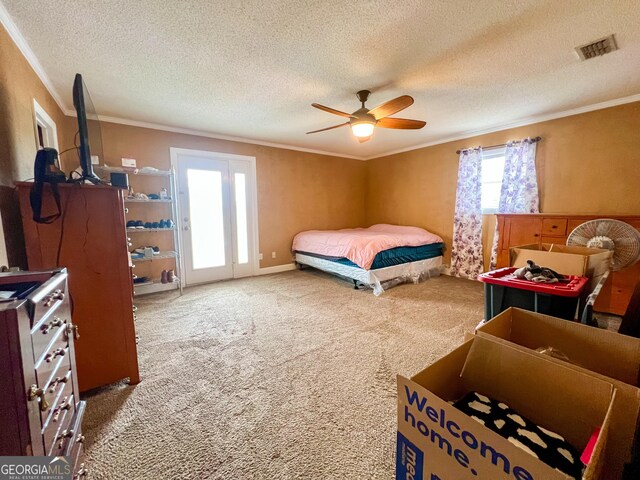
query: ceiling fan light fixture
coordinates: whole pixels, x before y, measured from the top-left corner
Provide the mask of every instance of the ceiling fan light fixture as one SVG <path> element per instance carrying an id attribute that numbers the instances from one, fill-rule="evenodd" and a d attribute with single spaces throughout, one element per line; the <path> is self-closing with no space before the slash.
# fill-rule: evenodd
<path id="1" fill-rule="evenodd" d="M 367 121 L 360 121 L 362 122 L 352 123 L 351 125 L 352 133 L 357 137 L 368 137 L 372 135 L 375 126 L 375 122 Z"/>
<path id="2" fill-rule="evenodd" d="M 321 132 L 344 126 L 350 126 L 353 134 L 357 139 L 359 143 L 363 143 L 367 141 L 371 138 L 375 128 L 377 126 L 387 129 L 419 129 L 425 126 L 425 121 L 389 117 L 407 108 L 414 103 L 414 99 L 407 95 L 403 95 L 394 99 L 383 103 L 372 109 L 368 109 L 365 104 L 371 92 L 367 90 L 360 90 L 356 95 L 363 106 L 351 114 L 315 103 L 310 104 L 315 108 L 331 113 L 338 116 L 349 118 L 348 122 L 317 130 L 306 133 L 311 134 Z"/>

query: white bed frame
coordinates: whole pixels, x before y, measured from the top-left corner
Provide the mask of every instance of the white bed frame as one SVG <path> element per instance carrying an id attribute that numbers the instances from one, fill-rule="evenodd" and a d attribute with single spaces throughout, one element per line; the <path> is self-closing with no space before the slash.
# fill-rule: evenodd
<path id="1" fill-rule="evenodd" d="M 442 256 L 371 270 L 367 270 L 354 266 L 348 266 L 322 258 L 299 253 L 295 253 L 295 262 L 300 265 L 305 265 L 353 280 L 356 287 L 358 282 L 373 289 L 373 293 L 377 296 L 384 292 L 384 288 L 409 281 L 416 283 L 423 279 L 439 276 L 442 269 Z"/>

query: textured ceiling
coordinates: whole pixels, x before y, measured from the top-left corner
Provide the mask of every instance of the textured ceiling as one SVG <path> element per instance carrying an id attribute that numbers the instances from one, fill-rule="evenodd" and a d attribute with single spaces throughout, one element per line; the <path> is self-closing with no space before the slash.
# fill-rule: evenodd
<path id="1" fill-rule="evenodd" d="M 497 0 L 493 1 L 361 0 L 275 0 L 171 1 L 1 0 L 68 108 L 72 108 L 71 88 L 75 72 L 82 72 L 99 114 L 362 157 L 369 157 L 519 120 L 640 94 L 640 8 L 638 0 Z M 309 136 L 303 132 L 341 123 L 342 118 L 311 108 L 312 101 L 352 113 L 359 106 L 354 92 L 364 88 L 373 89 L 368 108 L 402 94 L 413 95 L 415 104 L 397 116 L 427 120 L 427 126 L 418 132 L 377 129 L 370 143 L 358 144 L 346 127 Z M 573 48 L 615 32 L 620 51 L 585 62 L 579 60 Z"/>

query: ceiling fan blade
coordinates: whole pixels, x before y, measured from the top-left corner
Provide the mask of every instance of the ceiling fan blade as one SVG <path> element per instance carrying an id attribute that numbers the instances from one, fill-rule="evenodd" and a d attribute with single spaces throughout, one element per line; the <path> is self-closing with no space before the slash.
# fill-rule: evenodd
<path id="1" fill-rule="evenodd" d="M 349 125 L 349 121 L 345 123 L 317 130 L 308 132 L 305 133 L 309 134 L 316 133 L 320 132 L 337 128 L 344 126 Z"/>
<path id="2" fill-rule="evenodd" d="M 387 117 L 379 120 L 376 124 L 376 126 L 393 129 L 418 129 L 422 128 L 426 125 L 425 121 L 397 118 L 391 118 Z"/>
<path id="3" fill-rule="evenodd" d="M 356 137 L 359 143 L 363 143 L 369 140 L 370 140 L 371 136 L 367 136 L 369 137 Z"/>
<path id="4" fill-rule="evenodd" d="M 384 103 L 368 111 L 368 113 L 374 116 L 377 121 L 383 118 L 394 114 L 410 106 L 414 103 L 414 99 L 410 96 L 404 95 Z"/>
<path id="5" fill-rule="evenodd" d="M 344 117 L 349 118 L 351 117 L 351 114 L 340 111 L 320 104 L 314 103 L 312 103 L 312 106 L 316 108 L 327 112 L 330 113 Z"/>

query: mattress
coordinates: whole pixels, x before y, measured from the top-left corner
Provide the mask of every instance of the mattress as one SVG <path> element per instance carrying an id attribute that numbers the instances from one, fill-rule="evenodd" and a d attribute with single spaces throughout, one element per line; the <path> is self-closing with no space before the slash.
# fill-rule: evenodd
<path id="1" fill-rule="evenodd" d="M 432 244 L 417 246 L 402 246 L 382 251 L 377 254 L 374 259 L 370 270 L 373 270 L 396 265 L 442 256 L 444 247 L 444 243 L 436 243 Z M 348 266 L 359 268 L 357 264 L 346 258 L 332 257 L 325 256 L 309 252 L 297 252 L 306 255 L 321 258 Z"/>
<path id="2" fill-rule="evenodd" d="M 293 239 L 292 248 L 293 252 L 309 252 L 326 257 L 345 258 L 364 269 L 372 269 L 373 262 L 377 254 L 400 247 L 414 247 L 442 243 L 442 238 L 420 227 L 382 224 L 377 224 L 366 228 L 356 228 L 336 230 L 311 230 L 298 233 Z"/>
<path id="3" fill-rule="evenodd" d="M 410 281 L 416 283 L 425 279 L 440 275 L 442 268 L 442 255 L 422 260 L 370 270 L 365 270 L 357 266 L 345 265 L 338 262 L 297 252 L 295 256 L 295 261 L 300 264 L 307 265 L 345 278 L 354 280 L 372 288 L 374 295 L 379 296 L 385 289 L 397 284 Z"/>

